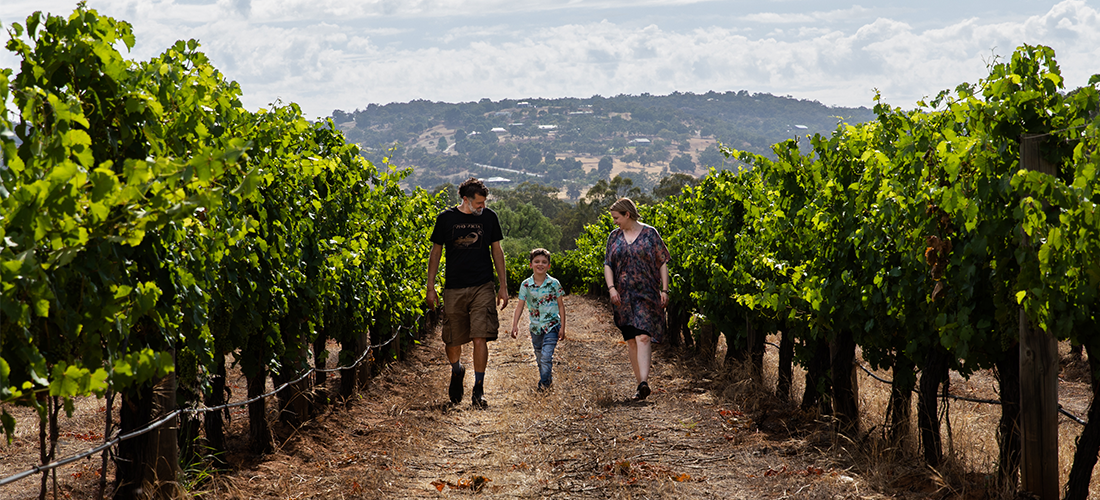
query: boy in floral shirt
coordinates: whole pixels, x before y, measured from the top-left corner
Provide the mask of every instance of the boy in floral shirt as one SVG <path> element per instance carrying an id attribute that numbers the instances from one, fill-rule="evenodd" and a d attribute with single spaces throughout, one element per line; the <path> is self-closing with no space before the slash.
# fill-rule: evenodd
<path id="1" fill-rule="evenodd" d="M 536 248 L 530 252 L 530 267 L 533 272 L 532 276 L 523 281 L 518 291 L 518 300 L 525 302 L 530 315 L 530 334 L 540 376 L 538 387 L 540 391 L 547 389 L 552 385 L 552 377 L 553 353 L 559 340 L 565 340 L 565 310 L 563 301 L 564 293 L 559 281 L 547 274 L 550 267 L 550 252 L 542 248 Z M 513 318 L 511 337 L 517 338 L 519 320 L 524 309 L 517 304 Z"/>

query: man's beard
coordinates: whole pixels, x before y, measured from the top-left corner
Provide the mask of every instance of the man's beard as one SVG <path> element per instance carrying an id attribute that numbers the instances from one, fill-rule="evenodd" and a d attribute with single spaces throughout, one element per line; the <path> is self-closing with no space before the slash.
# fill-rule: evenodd
<path id="1" fill-rule="evenodd" d="M 476 216 L 478 216 L 482 215 L 484 209 L 482 208 L 480 209 L 472 209 L 472 214 Z"/>

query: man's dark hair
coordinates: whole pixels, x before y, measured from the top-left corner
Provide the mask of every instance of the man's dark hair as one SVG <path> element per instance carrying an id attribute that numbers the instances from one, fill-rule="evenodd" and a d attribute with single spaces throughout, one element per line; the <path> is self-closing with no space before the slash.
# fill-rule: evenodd
<path id="1" fill-rule="evenodd" d="M 465 181 L 459 186 L 458 191 L 461 198 L 474 198 L 475 195 L 480 195 L 486 198 L 490 192 L 481 180 L 471 177 Z"/>
<path id="2" fill-rule="evenodd" d="M 536 256 L 544 256 L 549 264 L 551 258 L 550 253 L 547 249 L 543 248 L 536 248 L 531 250 L 529 256 L 529 262 L 533 261 Z"/>

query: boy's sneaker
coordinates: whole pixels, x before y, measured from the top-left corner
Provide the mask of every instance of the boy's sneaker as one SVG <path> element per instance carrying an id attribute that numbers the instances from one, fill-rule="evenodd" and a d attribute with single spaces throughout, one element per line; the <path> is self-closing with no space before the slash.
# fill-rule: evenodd
<path id="1" fill-rule="evenodd" d="M 544 384 L 540 382 L 537 387 L 537 392 L 545 392 L 549 391 L 552 386 L 552 384 Z"/>
<path id="2" fill-rule="evenodd" d="M 461 401 L 463 394 L 463 384 L 465 371 L 465 367 L 460 367 L 456 370 L 452 368 L 451 378 L 449 388 L 449 397 L 452 404 L 457 404 Z"/>
<path id="3" fill-rule="evenodd" d="M 636 394 L 633 397 L 634 400 L 639 401 L 646 399 L 651 392 L 647 382 L 643 381 L 638 385 Z"/>
<path id="4" fill-rule="evenodd" d="M 483 383 L 476 383 L 473 388 L 471 398 L 471 402 L 475 407 L 483 408 L 487 406 L 487 402 L 483 398 Z"/>

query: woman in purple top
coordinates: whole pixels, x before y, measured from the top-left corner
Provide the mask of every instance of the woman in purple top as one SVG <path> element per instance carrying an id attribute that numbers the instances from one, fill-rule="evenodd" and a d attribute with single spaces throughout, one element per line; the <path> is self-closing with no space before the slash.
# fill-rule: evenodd
<path id="1" fill-rule="evenodd" d="M 651 392 L 647 380 L 650 370 L 651 352 L 651 341 L 661 342 L 665 331 L 665 317 L 664 310 L 668 301 L 668 275 L 667 262 L 671 259 L 668 249 L 656 229 L 638 221 L 639 215 L 635 204 L 628 198 L 621 198 L 610 207 L 611 214 L 617 227 L 608 237 L 604 264 L 604 275 L 613 307 L 615 324 L 621 329 L 628 346 L 628 354 L 638 385 L 634 400 L 644 400 Z"/>

